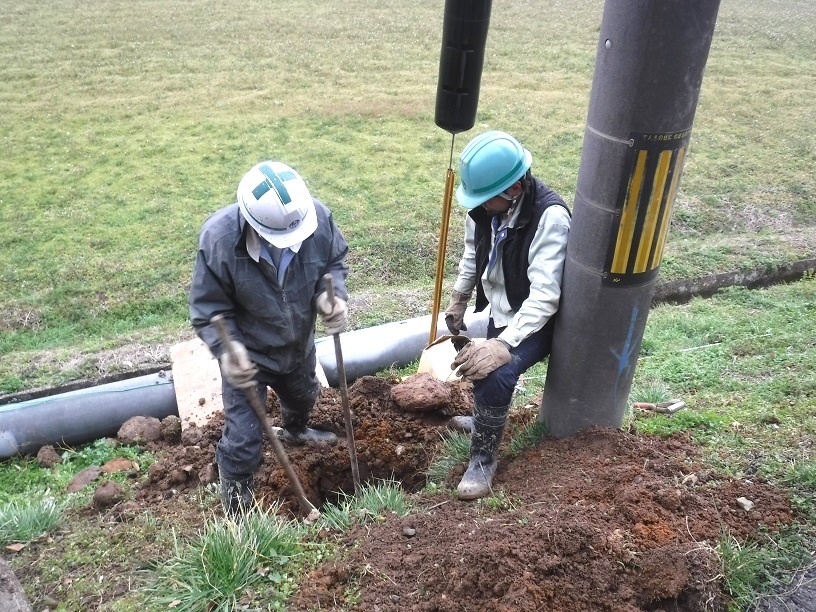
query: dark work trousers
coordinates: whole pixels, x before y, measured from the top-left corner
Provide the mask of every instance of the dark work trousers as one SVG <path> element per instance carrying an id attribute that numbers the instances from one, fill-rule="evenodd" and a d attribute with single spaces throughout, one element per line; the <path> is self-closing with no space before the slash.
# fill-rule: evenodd
<path id="1" fill-rule="evenodd" d="M 281 408 L 281 421 L 287 430 L 299 431 L 306 427 L 310 413 L 320 393 L 320 385 L 316 376 L 316 357 L 314 347 L 305 362 L 300 368 L 285 374 L 279 374 L 260 368 L 256 376 L 257 386 L 246 390 L 234 388 L 222 376 L 222 393 L 225 415 L 225 422 L 216 453 L 216 459 L 220 472 L 236 477 L 254 474 L 260 465 L 262 454 L 263 431 L 245 393 L 257 393 L 262 406 L 266 405 L 267 387 L 271 387 L 279 397 Z"/>
<path id="2" fill-rule="evenodd" d="M 516 347 L 510 348 L 511 358 L 510 362 L 498 368 L 479 381 L 474 382 L 473 391 L 475 400 L 483 405 L 495 407 L 504 407 L 510 405 L 515 388 L 521 375 L 534 364 L 543 360 L 550 354 L 552 343 L 552 332 L 554 324 L 553 316 L 542 329 L 524 340 Z M 489 320 L 486 337 L 489 339 L 498 337 L 505 328 L 495 328 L 492 316 Z"/>

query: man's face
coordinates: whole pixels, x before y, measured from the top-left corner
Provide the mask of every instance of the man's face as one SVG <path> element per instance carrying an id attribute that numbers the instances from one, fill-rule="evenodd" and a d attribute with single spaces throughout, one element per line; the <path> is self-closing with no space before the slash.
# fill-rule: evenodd
<path id="1" fill-rule="evenodd" d="M 482 203 L 481 205 L 490 216 L 496 216 L 504 214 L 510 209 L 511 202 L 499 195 L 497 195 Z"/>

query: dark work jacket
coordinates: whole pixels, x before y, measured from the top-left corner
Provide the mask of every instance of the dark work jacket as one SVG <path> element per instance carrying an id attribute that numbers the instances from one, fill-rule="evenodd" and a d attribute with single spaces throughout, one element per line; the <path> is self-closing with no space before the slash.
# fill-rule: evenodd
<path id="1" fill-rule="evenodd" d="M 216 212 L 205 221 L 199 237 L 199 245 L 189 297 L 191 321 L 198 335 L 218 358 L 223 351 L 216 330 L 209 320 L 216 314 L 223 314 L 234 339 L 244 343 L 252 360 L 260 367 L 277 374 L 287 374 L 302 365 L 313 349 L 316 315 L 315 296 L 325 290 L 324 275 L 331 272 L 337 297 L 347 300 L 345 281 L 347 274 L 345 259 L 348 247 L 328 208 L 318 200 L 314 200 L 318 223 L 316 231 L 305 240 L 285 271 L 283 282 L 279 284 L 275 267 L 262 257 L 257 263 L 248 254 L 246 246 L 246 232 L 252 230 L 235 203 Z"/>
<path id="2" fill-rule="evenodd" d="M 555 205 L 560 205 L 570 212 L 563 200 L 557 193 L 537 178 L 534 177 L 520 204 L 521 208 L 515 226 L 508 229 L 507 235 L 501 246 L 502 266 L 505 282 L 505 291 L 511 307 L 517 312 L 530 293 L 530 282 L 527 274 L 529 249 L 536 234 L 541 216 L 548 207 Z M 492 245 L 492 218 L 480 205 L 468 213 L 475 223 L 475 232 L 474 236 L 477 279 L 475 311 L 480 312 L 489 304 L 482 285 L 482 276 L 488 264 Z"/>

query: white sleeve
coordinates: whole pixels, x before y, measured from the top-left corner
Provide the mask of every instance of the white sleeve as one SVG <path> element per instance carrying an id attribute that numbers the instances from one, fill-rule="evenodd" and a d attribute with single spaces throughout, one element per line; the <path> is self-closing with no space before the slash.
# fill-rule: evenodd
<path id="1" fill-rule="evenodd" d="M 525 300 L 511 322 L 499 337 L 515 348 L 522 341 L 541 329 L 558 309 L 570 222 L 569 213 L 561 205 L 553 205 L 548 208 L 540 218 L 536 233 L 529 250 L 528 278 L 531 284 L 529 297 Z"/>
<path id="2" fill-rule="evenodd" d="M 475 223 L 472 218 L 466 215 L 464 249 L 463 254 L 458 266 L 459 272 L 456 280 L 454 284 L 453 289 L 466 295 L 471 295 L 477 283 L 476 259 L 475 246 Z"/>

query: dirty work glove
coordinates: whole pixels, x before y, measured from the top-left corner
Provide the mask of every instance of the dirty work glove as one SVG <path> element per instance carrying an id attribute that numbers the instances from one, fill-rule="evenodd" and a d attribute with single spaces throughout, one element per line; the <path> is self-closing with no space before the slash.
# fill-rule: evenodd
<path id="1" fill-rule="evenodd" d="M 336 295 L 333 303 L 330 302 L 327 291 L 319 294 L 316 300 L 316 306 L 328 333 L 333 334 L 338 334 L 344 331 L 347 327 L 347 303 Z"/>
<path id="2" fill-rule="evenodd" d="M 450 302 L 445 313 L 445 322 L 449 330 L 452 335 L 457 335 L 462 331 L 467 331 L 467 327 L 464 323 L 463 318 L 468 302 L 470 296 L 453 289 L 451 296 Z"/>
<path id="3" fill-rule="evenodd" d="M 248 388 L 254 386 L 254 378 L 258 371 L 250 358 L 246 348 L 241 342 L 232 339 L 231 344 L 232 350 L 225 350 L 219 359 L 219 363 L 222 374 L 229 384 L 237 388 Z"/>
<path id="4" fill-rule="evenodd" d="M 451 366 L 452 369 L 459 368 L 458 372 L 461 377 L 467 380 L 473 381 L 482 379 L 501 366 L 509 362 L 511 358 L 509 347 L 505 342 L 497 338 L 493 338 L 480 343 L 471 342 L 461 351 L 456 356 Z"/>

